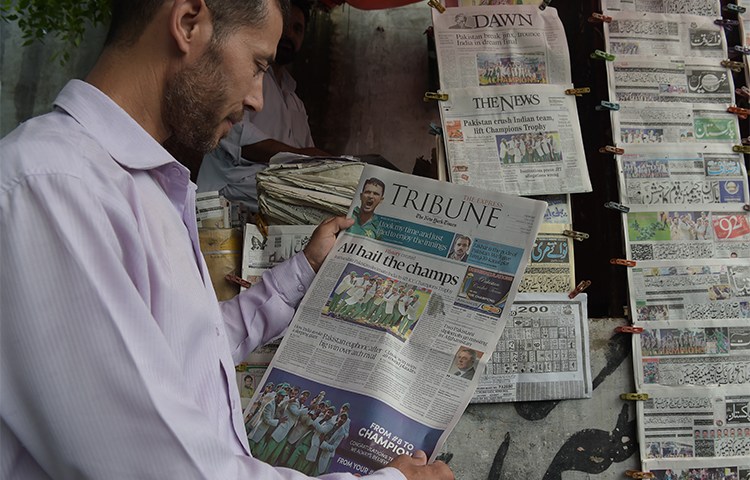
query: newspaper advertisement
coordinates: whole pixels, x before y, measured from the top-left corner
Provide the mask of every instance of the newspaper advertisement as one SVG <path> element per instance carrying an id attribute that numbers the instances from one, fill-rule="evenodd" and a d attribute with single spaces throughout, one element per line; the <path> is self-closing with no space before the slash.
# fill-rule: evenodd
<path id="1" fill-rule="evenodd" d="M 627 258 L 638 261 L 645 260 L 680 260 L 718 258 L 750 258 L 750 212 L 744 211 L 733 205 L 733 209 L 717 211 L 715 206 L 708 210 L 708 205 L 697 205 L 689 208 L 672 206 L 667 209 L 662 206 L 636 211 L 632 209 L 627 215 Z"/>
<path id="2" fill-rule="evenodd" d="M 544 214 L 543 225 L 556 225 L 566 227 L 570 227 L 572 220 L 570 194 L 555 194 L 551 195 L 532 195 L 527 197 L 546 202 L 547 208 Z"/>
<path id="3" fill-rule="evenodd" d="M 581 294 L 572 299 L 564 294 L 519 294 L 511 307 L 511 316 L 480 378 L 472 403 L 490 403 L 581 398 L 591 398 L 592 384 L 589 360 L 588 325 L 586 294 Z"/>
<path id="4" fill-rule="evenodd" d="M 519 288 L 519 292 L 534 292 L 539 293 L 570 292 L 575 286 L 575 276 L 573 246 L 573 239 L 560 233 L 546 232 L 544 230 L 555 230 L 547 225 L 542 225 L 542 231 L 538 234 L 531 251 L 530 261 L 525 270 Z"/>
<path id="5" fill-rule="evenodd" d="M 632 55 L 653 56 L 674 56 L 724 59 L 727 54 L 727 44 L 723 29 L 714 23 L 713 18 L 702 16 L 628 12 L 620 12 L 613 15 L 610 23 L 603 23 L 607 48 L 606 51 L 619 57 Z"/>
<path id="6" fill-rule="evenodd" d="M 629 11 L 653 13 L 687 14 L 705 16 L 713 18 L 720 18 L 722 15 L 721 5 L 719 0 L 601 0 L 602 9 L 606 12 Z"/>
<path id="7" fill-rule="evenodd" d="M 723 205 L 736 204 L 737 209 L 748 203 L 748 178 L 742 154 L 733 153 L 727 146 L 722 149 L 704 149 L 685 147 L 662 150 L 632 147 L 625 149 L 625 154 L 617 157 L 618 167 L 621 173 L 619 189 L 622 203 L 629 206 L 684 205 Z"/>
<path id="8" fill-rule="evenodd" d="M 513 301 L 546 207 L 543 202 L 430 180 L 366 165 L 349 216 L 355 219 L 354 225 L 341 234 L 300 305 L 272 363 L 246 413 L 252 454 L 267 462 L 315 474 L 340 471 L 367 474 L 387 464 L 398 455 L 421 449 L 433 458 L 471 399 L 481 371 L 498 341 L 510 311 L 504 307 Z"/>
<path id="9" fill-rule="evenodd" d="M 635 267 L 628 269 L 630 290 L 631 311 L 635 312 L 634 323 L 657 321 L 700 321 L 708 319 L 750 319 L 750 267 L 747 260 L 723 259 L 694 259 L 682 261 L 662 261 L 640 262 Z"/>
<path id="10" fill-rule="evenodd" d="M 555 8 L 550 7 L 543 10 L 533 5 L 511 6 L 499 5 L 494 6 L 460 7 L 452 8 L 442 14 L 433 9 L 433 23 L 439 69 L 440 88 L 447 89 L 517 84 L 569 84 L 571 80 L 571 69 L 564 29 Z"/>
<path id="11" fill-rule="evenodd" d="M 669 144 L 686 145 L 693 143 L 724 144 L 737 144 L 740 140 L 740 131 L 736 115 L 727 112 L 725 106 L 701 104 L 653 103 L 645 102 L 626 102 L 620 104 L 620 110 L 611 114 L 614 142 L 627 149 L 629 145 L 640 145 L 657 147 Z"/>
<path id="12" fill-rule="evenodd" d="M 688 57 L 661 56 L 659 57 L 630 55 L 616 58 L 613 62 L 607 62 L 611 102 L 634 102 L 697 103 L 727 106 L 733 103 L 734 85 L 730 70 L 720 65 L 719 59 Z"/>
<path id="13" fill-rule="evenodd" d="M 678 386 L 710 386 L 743 385 L 746 390 L 750 379 L 750 330 L 747 320 L 720 320 L 712 319 L 692 322 L 688 325 L 672 322 L 651 322 L 645 326 L 642 334 L 634 335 L 633 348 L 637 388 L 647 385 Z"/>
<path id="14" fill-rule="evenodd" d="M 509 86 L 479 87 L 449 90 L 449 99 L 440 104 L 445 139 L 449 173 L 453 183 L 476 186 L 504 193 L 524 195 L 584 192 L 592 191 L 586 163 L 575 98 L 564 93 L 565 85 L 518 85 Z"/>
<path id="15" fill-rule="evenodd" d="M 265 236 L 255 224 L 246 224 L 244 232 L 242 267 L 242 278 L 253 285 L 259 282 L 264 271 L 287 260 L 303 249 L 308 242 L 317 225 L 269 225 Z"/>
<path id="16" fill-rule="evenodd" d="M 727 387 L 722 389 L 699 387 L 653 387 L 644 388 L 643 393 L 648 393 L 650 399 L 636 403 L 641 458 L 644 464 L 649 466 L 658 459 L 679 459 L 717 457 L 737 457 L 750 455 L 750 392 L 747 388 Z M 750 458 L 746 458 L 746 462 L 750 464 Z"/>

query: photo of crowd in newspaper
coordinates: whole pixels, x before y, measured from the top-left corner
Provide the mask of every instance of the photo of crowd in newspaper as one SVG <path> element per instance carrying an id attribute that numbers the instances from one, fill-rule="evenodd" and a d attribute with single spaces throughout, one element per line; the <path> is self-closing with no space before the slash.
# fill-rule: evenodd
<path id="1" fill-rule="evenodd" d="M 275 368 L 272 374 L 265 379 L 260 394 L 244 413 L 248 438 L 253 456 L 272 465 L 289 467 L 311 476 L 317 476 L 332 472 L 348 472 L 365 475 L 383 467 L 397 456 L 421 449 L 431 455 L 433 446 L 442 432 L 428 427 L 400 414 L 376 399 L 315 382 Z"/>

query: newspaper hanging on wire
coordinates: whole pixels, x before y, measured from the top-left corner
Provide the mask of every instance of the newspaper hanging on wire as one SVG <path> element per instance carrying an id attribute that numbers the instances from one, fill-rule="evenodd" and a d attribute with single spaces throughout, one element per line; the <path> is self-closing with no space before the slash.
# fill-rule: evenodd
<path id="1" fill-rule="evenodd" d="M 494 5 L 492 6 L 462 7 L 451 8 L 442 15 L 433 9 L 433 23 L 441 89 L 516 84 L 569 84 L 572 78 L 565 31 L 554 7 L 542 10 L 535 6 L 522 6 Z"/>
<path id="2" fill-rule="evenodd" d="M 477 87 L 447 90 L 449 99 L 440 103 L 440 107 L 450 176 L 453 183 L 476 186 L 504 193 L 523 195 L 586 192 L 592 189 L 587 169 L 575 98 L 563 92 L 573 85 L 515 85 L 511 86 Z"/>
<path id="3" fill-rule="evenodd" d="M 433 458 L 472 398 L 480 373 L 497 344 L 519 284 L 547 204 L 543 202 L 425 179 L 366 165 L 350 215 L 356 223 L 340 235 L 301 304 L 245 416 L 253 455 L 269 463 L 287 466 L 315 475 L 339 471 L 367 474 L 387 464 L 398 455 L 421 449 Z"/>

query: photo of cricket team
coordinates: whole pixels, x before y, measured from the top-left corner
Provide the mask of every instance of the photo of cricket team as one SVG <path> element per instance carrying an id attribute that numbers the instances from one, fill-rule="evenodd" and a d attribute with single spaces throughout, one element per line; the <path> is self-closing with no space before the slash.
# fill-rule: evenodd
<path id="1" fill-rule="evenodd" d="M 558 132 L 541 132 L 537 133 L 525 133 L 502 135 L 496 135 L 496 144 L 499 158 L 502 164 L 522 164 L 546 162 L 559 162 L 563 160 L 560 142 L 560 136 Z"/>
<path id="2" fill-rule="evenodd" d="M 254 398 L 252 404 L 244 410 L 245 427 L 253 456 L 272 465 L 291 468 L 311 476 L 317 476 L 332 472 L 348 472 L 364 475 L 381 468 L 398 455 L 420 449 L 432 454 L 428 446 L 434 444 L 443 431 L 428 427 L 401 414 L 374 398 L 324 385 L 279 369 L 273 368 Z"/>
<path id="3" fill-rule="evenodd" d="M 384 331 L 402 340 L 406 340 L 414 329 L 430 298 L 431 290 L 412 285 L 394 278 L 379 274 L 353 264 L 348 264 L 330 296 L 322 313 L 327 316 L 359 324 Z"/>
<path id="4" fill-rule="evenodd" d="M 479 52 L 477 56 L 479 86 L 522 84 L 549 84 L 547 77 L 545 53 L 528 53 L 521 56 L 510 56 L 499 53 Z"/>

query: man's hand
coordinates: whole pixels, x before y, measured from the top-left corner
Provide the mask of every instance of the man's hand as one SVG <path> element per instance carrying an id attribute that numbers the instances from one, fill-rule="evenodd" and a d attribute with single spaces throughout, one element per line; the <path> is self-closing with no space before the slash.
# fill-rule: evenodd
<path id="1" fill-rule="evenodd" d="M 419 450 L 414 452 L 413 456 L 405 455 L 401 455 L 386 466 L 393 467 L 401 471 L 408 480 L 454 480 L 453 473 L 448 465 L 441 461 L 437 461 L 432 464 L 427 465 L 427 456 L 423 451 Z"/>
<path id="2" fill-rule="evenodd" d="M 354 223 L 354 220 L 343 216 L 332 217 L 323 221 L 315 230 L 310 240 L 303 251 L 309 263 L 315 272 L 317 272 L 333 246 L 336 239 L 336 235 L 342 230 L 346 229 Z"/>

